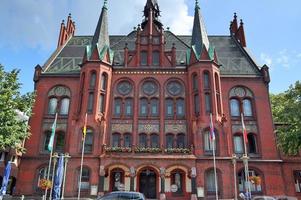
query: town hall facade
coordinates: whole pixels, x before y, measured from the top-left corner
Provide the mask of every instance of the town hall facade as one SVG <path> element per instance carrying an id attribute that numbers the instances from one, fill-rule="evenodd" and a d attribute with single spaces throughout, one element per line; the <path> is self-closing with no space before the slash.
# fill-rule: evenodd
<path id="1" fill-rule="evenodd" d="M 219 197 L 225 199 L 234 198 L 235 182 L 239 193 L 245 190 L 244 166 L 241 158 L 243 154 L 248 153 L 249 173 L 251 177 L 259 177 L 260 181 L 251 185 L 252 195 L 284 195 L 295 196 L 299 194 L 301 174 L 298 170 L 299 157 L 292 161 L 283 157 L 277 148 L 269 97 L 269 71 L 267 66 L 259 66 L 248 52 L 243 22 L 238 22 L 236 14 L 231 22 L 229 35 L 215 36 L 208 36 L 198 2 L 195 6 L 195 11 L 192 35 L 176 35 L 164 27 L 160 20 L 160 9 L 158 0 L 147 0 L 142 23 L 127 35 L 108 35 L 108 15 L 109 9 L 105 1 L 93 36 L 76 36 L 75 31 L 75 24 L 69 15 L 66 25 L 62 22 L 57 48 L 44 65 L 35 67 L 34 79 L 36 94 L 36 100 L 30 121 L 31 136 L 25 145 L 27 152 L 21 159 L 15 193 L 25 195 L 43 195 L 39 184 L 40 180 L 46 178 L 49 158 L 47 147 L 56 113 L 58 114 L 54 151 L 58 153 L 69 153 L 71 157 L 68 161 L 65 197 L 77 197 L 82 145 L 82 135 L 86 113 L 88 115 L 81 189 L 82 196 L 94 196 L 121 189 L 143 192 L 148 199 L 190 199 L 215 197 L 215 184 L 213 162 L 213 147 L 210 138 L 210 114 L 212 114 L 216 143 L 216 158 L 218 193 Z M 241 115 L 242 113 L 247 132 L 247 152 L 244 152 L 243 133 Z"/>

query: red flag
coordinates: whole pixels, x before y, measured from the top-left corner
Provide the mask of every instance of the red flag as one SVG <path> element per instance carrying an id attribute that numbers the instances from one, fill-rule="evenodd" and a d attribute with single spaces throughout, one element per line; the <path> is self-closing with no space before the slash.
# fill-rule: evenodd
<path id="1" fill-rule="evenodd" d="M 247 144 L 248 143 L 247 132 L 244 122 L 243 114 L 241 114 L 241 121 L 243 130 L 243 134 L 244 140 Z"/>

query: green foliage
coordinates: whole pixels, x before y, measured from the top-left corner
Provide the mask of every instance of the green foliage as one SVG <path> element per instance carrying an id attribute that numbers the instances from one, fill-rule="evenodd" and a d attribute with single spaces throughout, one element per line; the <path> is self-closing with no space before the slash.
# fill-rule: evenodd
<path id="1" fill-rule="evenodd" d="M 22 145 L 23 141 L 29 136 L 29 128 L 26 122 L 19 119 L 16 113 L 16 110 L 23 112 L 29 117 L 31 114 L 31 109 L 33 102 L 34 93 L 28 93 L 22 96 L 19 92 L 21 85 L 18 81 L 19 70 L 13 70 L 10 72 L 5 72 L 3 67 L 0 63 L 0 151 L 8 148 L 12 148 L 23 151 Z"/>
<path id="2" fill-rule="evenodd" d="M 271 97 L 272 110 L 275 123 L 280 123 L 281 125 L 277 129 L 277 139 L 278 145 L 283 152 L 288 155 L 296 155 L 301 148 L 301 84 L 298 80 L 294 86 L 290 86 L 290 87 L 286 92 L 275 95 L 272 94 Z"/>

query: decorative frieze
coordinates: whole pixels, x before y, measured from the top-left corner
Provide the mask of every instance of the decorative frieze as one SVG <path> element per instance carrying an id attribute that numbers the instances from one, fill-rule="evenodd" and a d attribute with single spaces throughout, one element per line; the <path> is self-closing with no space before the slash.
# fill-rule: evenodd
<path id="1" fill-rule="evenodd" d="M 145 120 L 147 121 L 139 121 L 138 130 L 139 133 L 158 133 L 160 132 L 160 128 L 159 121 L 155 120 L 157 121 L 151 121 Z"/>
<path id="2" fill-rule="evenodd" d="M 187 128 L 186 121 L 182 121 L 178 120 L 176 121 L 169 121 L 165 122 L 165 133 L 185 133 L 187 132 Z"/>
<path id="3" fill-rule="evenodd" d="M 258 133 L 258 130 L 256 122 L 246 122 L 245 120 L 245 126 L 248 133 Z M 238 122 L 233 122 L 232 127 L 232 133 L 242 132 L 242 125 L 240 121 L 236 121 Z"/>

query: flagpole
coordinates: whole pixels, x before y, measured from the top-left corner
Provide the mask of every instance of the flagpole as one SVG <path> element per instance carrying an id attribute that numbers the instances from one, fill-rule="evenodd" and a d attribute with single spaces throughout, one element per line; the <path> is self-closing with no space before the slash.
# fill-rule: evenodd
<path id="1" fill-rule="evenodd" d="M 211 132 L 210 134 L 211 142 L 213 150 L 213 158 L 214 170 L 215 186 L 215 190 L 216 200 L 218 200 L 218 191 L 217 174 L 216 164 L 215 147 L 216 146 L 215 143 L 216 143 L 215 138 L 216 140 L 214 130 L 212 117 L 212 113 L 210 113 L 210 132 Z"/>
<path id="2" fill-rule="evenodd" d="M 53 165 L 52 178 L 51 183 L 52 181 L 52 186 L 50 192 L 50 200 L 52 199 L 52 195 L 54 183 L 55 170 L 57 161 L 58 155 L 57 153 L 54 153 L 53 157 L 54 157 L 53 161 Z"/>
<path id="3" fill-rule="evenodd" d="M 244 148 L 245 154 L 244 154 L 242 159 L 243 159 L 244 168 L 245 172 L 245 188 L 247 196 L 247 199 L 251 199 L 251 191 L 249 177 L 248 158 L 247 145 L 246 146 L 247 141 L 247 137 L 246 126 L 245 128 L 243 113 L 241 113 L 241 117 L 243 130 L 243 134 Z"/>
<path id="4" fill-rule="evenodd" d="M 85 140 L 86 136 L 85 133 L 83 137 L 82 148 L 82 153 L 81 157 L 80 172 L 79 181 L 78 196 L 78 200 L 80 199 L 81 191 L 81 184 L 82 178 L 83 162 L 84 154 Z"/>
<path id="5" fill-rule="evenodd" d="M 53 146 L 54 140 L 53 140 L 51 145 L 52 147 L 50 151 L 50 155 L 48 168 L 47 175 L 47 181 L 49 181 L 51 168 L 51 165 L 53 153 Z M 52 132 L 54 131 L 54 135 L 55 134 L 56 124 L 57 118 L 57 114 L 56 112 L 54 123 L 52 127 L 53 131 L 52 129 Z M 48 187 L 46 187 L 45 192 L 45 200 L 47 199 Z M 48 142 L 51 142 L 51 137 L 50 135 L 50 141 Z M 52 184 L 51 187 L 52 188 L 53 183 L 50 184 Z"/>
<path id="6" fill-rule="evenodd" d="M 64 172 L 63 185 L 61 197 L 61 199 L 64 199 L 65 189 L 66 180 L 66 176 L 67 168 L 68 160 L 70 157 L 68 153 L 67 152 L 64 156 L 65 160 Z"/>
<path id="7" fill-rule="evenodd" d="M 84 156 L 85 142 L 87 127 L 87 112 L 85 116 L 83 131 L 82 146 L 81 162 L 80 167 L 79 185 L 78 186 L 78 200 L 80 199 L 81 191 L 81 184 L 82 178 L 83 162 Z"/>

